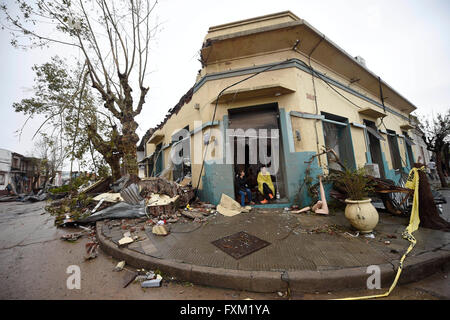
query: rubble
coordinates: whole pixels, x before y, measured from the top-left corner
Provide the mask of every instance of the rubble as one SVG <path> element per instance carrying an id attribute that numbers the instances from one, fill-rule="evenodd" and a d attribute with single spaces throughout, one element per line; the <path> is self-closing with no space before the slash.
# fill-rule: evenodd
<path id="1" fill-rule="evenodd" d="M 117 271 L 122 271 L 124 267 L 126 262 L 124 261 L 120 261 L 116 266 L 113 271 L 119 272 Z"/>
<path id="2" fill-rule="evenodd" d="M 121 197 L 120 193 L 103 193 L 93 198 L 94 201 L 103 201 L 115 203 L 122 201 L 124 201 L 125 200 Z"/>
<path id="3" fill-rule="evenodd" d="M 158 226 L 153 226 L 152 231 L 152 233 L 156 235 L 160 235 L 165 236 L 169 234 L 169 233 L 167 229 L 164 225 L 156 225 Z"/>
<path id="4" fill-rule="evenodd" d="M 78 232 L 80 233 L 76 233 L 68 234 L 60 237 L 62 238 L 59 239 L 71 242 L 75 242 L 77 240 L 81 237 L 83 236 L 83 232 Z"/>
<path id="5" fill-rule="evenodd" d="M 252 208 L 251 206 L 247 206 L 243 207 L 236 201 L 227 195 L 223 193 L 221 198 L 220 203 L 217 207 L 217 211 L 222 214 L 226 216 L 233 216 L 243 212 L 249 212 Z"/>
<path id="6" fill-rule="evenodd" d="M 90 242 L 85 245 L 86 249 L 85 261 L 86 260 L 88 260 L 96 258 L 98 255 L 98 248 L 99 246 L 98 242 L 94 241 L 95 242 Z"/>
<path id="7" fill-rule="evenodd" d="M 131 237 L 127 236 L 124 236 L 123 238 L 118 241 L 119 246 L 124 246 L 130 243 L 134 242 L 134 241 Z"/>

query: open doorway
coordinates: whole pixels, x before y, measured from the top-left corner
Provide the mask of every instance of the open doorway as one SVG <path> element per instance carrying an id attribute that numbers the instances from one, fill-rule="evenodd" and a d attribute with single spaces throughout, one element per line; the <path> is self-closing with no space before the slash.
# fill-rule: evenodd
<path id="1" fill-rule="evenodd" d="M 288 202 L 286 187 L 286 181 L 284 171 L 284 166 L 278 108 L 277 104 L 268 104 L 227 110 L 229 113 L 229 124 L 228 128 L 234 130 L 228 136 L 229 142 L 233 149 L 233 168 L 234 182 L 241 169 L 245 172 L 248 186 L 252 193 L 252 199 L 257 203 L 263 199 L 262 195 L 258 190 L 258 184 L 257 180 L 258 174 L 263 167 L 268 167 L 270 169 L 271 180 L 275 190 L 274 197 L 270 202 L 273 203 L 284 203 Z M 240 200 L 239 191 L 235 184 L 235 193 L 236 199 Z M 271 131 L 276 132 L 273 136 Z"/>

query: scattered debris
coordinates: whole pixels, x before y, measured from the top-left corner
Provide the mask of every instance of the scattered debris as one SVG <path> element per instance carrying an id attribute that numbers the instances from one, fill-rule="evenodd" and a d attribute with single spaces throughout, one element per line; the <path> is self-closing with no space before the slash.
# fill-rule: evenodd
<path id="1" fill-rule="evenodd" d="M 134 242 L 134 240 L 130 237 L 128 237 L 124 236 L 123 238 L 118 241 L 119 246 L 124 246 L 130 243 Z"/>
<path id="2" fill-rule="evenodd" d="M 367 234 L 363 235 L 367 238 L 369 238 L 374 239 L 375 237 L 376 236 L 372 233 Z"/>
<path id="3" fill-rule="evenodd" d="M 295 214 L 300 213 L 307 212 L 311 210 L 311 207 L 307 206 L 308 207 L 305 207 L 299 210 L 292 210 L 291 213 L 297 213 Z M 294 206 L 297 207 L 298 209 L 298 206 Z"/>
<path id="4" fill-rule="evenodd" d="M 391 242 L 387 240 L 383 242 L 387 245 L 391 244 Z"/>
<path id="5" fill-rule="evenodd" d="M 94 201 L 105 201 L 115 203 L 122 201 L 123 201 L 123 199 L 120 194 L 121 193 L 103 193 L 93 198 Z"/>
<path id="6" fill-rule="evenodd" d="M 90 242 L 85 245 L 86 249 L 85 261 L 86 260 L 88 260 L 96 258 L 98 255 L 98 250 L 99 244 L 96 242 Z"/>
<path id="7" fill-rule="evenodd" d="M 345 234 L 350 236 L 353 237 L 358 237 L 359 235 L 359 231 L 357 231 L 355 235 L 352 234 L 348 232 L 345 232 Z"/>
<path id="8" fill-rule="evenodd" d="M 320 196 L 321 198 L 313 208 L 313 211 L 317 214 L 328 215 L 329 213 L 329 211 L 323 185 L 322 182 L 322 177 L 320 176 L 319 175 L 320 192 Z"/>
<path id="9" fill-rule="evenodd" d="M 125 261 L 120 261 L 116 266 L 113 271 L 119 272 L 117 271 L 122 271 L 125 265 Z"/>
<path id="10" fill-rule="evenodd" d="M 162 277 L 159 275 L 157 275 L 155 279 L 148 280 L 141 282 L 141 287 L 146 288 L 156 287 L 160 287 L 161 285 Z"/>
<path id="11" fill-rule="evenodd" d="M 330 235 L 338 234 L 339 233 L 344 233 L 348 231 L 343 227 L 335 224 L 330 225 L 326 224 L 322 226 L 319 226 L 308 231 L 306 232 L 311 234 L 313 233 L 317 234 L 322 233 L 326 233 Z"/>
<path id="12" fill-rule="evenodd" d="M 160 235 L 165 236 L 169 234 L 169 233 L 165 225 L 157 225 L 152 227 L 152 233 L 156 235 Z"/>
<path id="13" fill-rule="evenodd" d="M 226 194 L 222 194 L 221 198 L 220 203 L 217 207 L 217 211 L 223 215 L 228 216 L 233 216 L 243 212 L 249 212 L 252 208 L 251 206 L 247 206 L 243 207 L 236 201 L 227 195 Z"/>
<path id="14" fill-rule="evenodd" d="M 182 215 L 187 217 L 191 219 L 199 218 L 203 218 L 203 213 L 194 211 L 194 210 L 190 211 L 181 211 L 181 213 Z"/>
<path id="15" fill-rule="evenodd" d="M 71 242 L 75 242 L 77 240 L 81 237 L 83 236 L 83 232 L 77 232 L 79 233 L 66 234 L 68 235 L 61 236 L 61 238 L 60 239 Z"/>
<path id="16" fill-rule="evenodd" d="M 138 274 L 137 272 L 132 272 L 125 270 L 124 283 L 123 288 L 125 288 L 134 281 Z"/>
<path id="17" fill-rule="evenodd" d="M 95 213 L 98 208 L 102 205 L 105 200 L 106 199 L 101 199 L 94 208 L 91 213 Z"/>

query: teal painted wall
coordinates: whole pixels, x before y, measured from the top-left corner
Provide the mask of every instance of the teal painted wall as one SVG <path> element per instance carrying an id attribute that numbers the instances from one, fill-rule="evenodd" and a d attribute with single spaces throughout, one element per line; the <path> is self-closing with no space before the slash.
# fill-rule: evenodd
<path id="1" fill-rule="evenodd" d="M 297 197 L 300 186 L 303 182 L 305 177 L 305 171 L 308 165 L 306 162 L 316 153 L 314 151 L 300 152 L 295 152 L 290 117 L 283 108 L 279 108 L 280 118 L 281 142 L 282 146 L 283 156 L 279 161 L 284 161 L 281 167 L 287 179 L 286 191 L 289 203 L 261 205 L 261 207 L 271 208 L 291 206 L 292 204 L 305 205 L 309 205 L 311 200 L 308 195 L 306 189 L 306 184 L 302 189 L 301 194 Z M 234 180 L 232 164 L 219 164 L 205 162 L 204 169 L 204 175 L 202 179 L 203 188 L 199 191 L 199 196 L 202 201 L 206 201 L 216 205 L 219 203 L 222 193 L 234 198 Z M 314 177 L 323 173 L 322 169 L 319 167 L 317 157 L 315 157 L 311 165 L 311 176 Z M 224 116 L 222 121 L 220 121 L 220 129 L 224 136 L 228 125 L 228 116 Z M 300 202 L 293 203 L 297 198 Z M 223 155 L 225 156 L 225 144 Z M 330 187 L 326 187 L 327 192 Z"/>
<path id="2" fill-rule="evenodd" d="M 222 193 L 234 198 L 234 178 L 233 169 L 231 164 L 226 164 L 226 159 L 225 155 L 226 145 L 224 140 L 223 147 L 223 164 L 218 164 L 211 161 L 205 161 L 204 168 L 204 175 L 202 178 L 202 189 L 199 190 L 199 198 L 203 201 L 217 205 L 220 201 Z M 219 128 L 225 138 L 226 135 L 226 130 L 228 127 L 228 117 L 226 114 L 219 124 Z"/>

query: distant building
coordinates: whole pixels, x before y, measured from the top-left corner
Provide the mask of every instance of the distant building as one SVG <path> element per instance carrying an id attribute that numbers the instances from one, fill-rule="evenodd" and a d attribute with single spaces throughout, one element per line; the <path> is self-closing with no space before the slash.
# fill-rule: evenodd
<path id="1" fill-rule="evenodd" d="M 44 180 L 44 177 L 41 177 L 39 170 L 40 159 L 32 157 L 26 157 L 18 153 L 12 152 L 6 149 L 0 149 L 0 194 L 6 194 L 8 184 L 10 184 L 13 192 L 18 193 L 29 193 L 40 187 Z"/>

